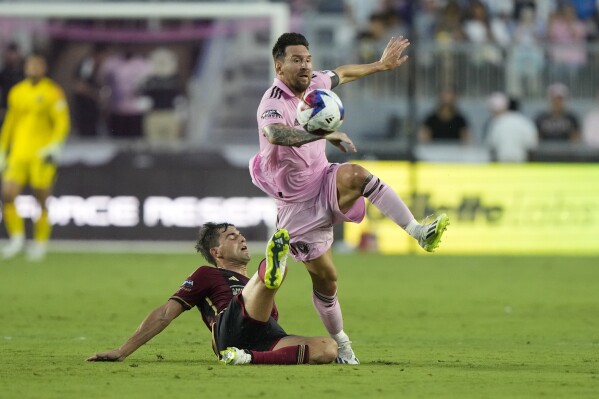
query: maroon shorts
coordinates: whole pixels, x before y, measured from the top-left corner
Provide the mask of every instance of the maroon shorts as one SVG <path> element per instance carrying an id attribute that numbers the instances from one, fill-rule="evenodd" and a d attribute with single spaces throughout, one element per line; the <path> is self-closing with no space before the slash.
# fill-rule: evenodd
<path id="1" fill-rule="evenodd" d="M 277 344 L 280 339 L 288 335 L 273 317 L 270 317 L 268 321 L 263 322 L 252 319 L 245 311 L 245 307 L 241 293 L 238 293 L 231 301 L 229 305 L 218 317 L 213 332 L 216 348 L 219 353 L 228 347 L 235 347 L 241 349 L 246 349 L 260 351 L 269 351 Z"/>

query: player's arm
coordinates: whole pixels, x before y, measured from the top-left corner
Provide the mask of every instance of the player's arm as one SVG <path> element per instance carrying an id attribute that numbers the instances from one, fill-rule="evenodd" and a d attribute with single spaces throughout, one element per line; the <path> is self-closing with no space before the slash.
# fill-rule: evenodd
<path id="1" fill-rule="evenodd" d="M 70 123 L 69 110 L 64 93 L 61 88 L 57 88 L 56 98 L 51 108 L 51 118 L 53 121 L 52 137 L 51 142 L 61 144 L 65 141 L 70 129 Z"/>
<path id="2" fill-rule="evenodd" d="M 168 300 L 165 304 L 157 308 L 149 313 L 132 336 L 122 345 L 118 348 L 108 352 L 98 353 L 86 359 L 88 361 L 122 361 L 139 348 L 161 332 L 177 317 L 186 309 L 178 302 L 174 300 Z"/>
<path id="3" fill-rule="evenodd" d="M 349 149 L 353 152 L 357 151 L 351 139 L 345 133 L 339 132 L 334 132 L 325 136 L 315 135 L 308 132 L 302 129 L 298 129 L 282 124 L 271 124 L 265 126 L 263 129 L 263 133 L 270 143 L 276 145 L 299 147 L 299 146 L 321 139 L 325 139 L 338 148 L 343 152 L 345 152 Z M 343 145 L 347 145 L 347 148 Z"/>
<path id="4" fill-rule="evenodd" d="M 12 89 L 9 93 L 8 101 L 8 105 L 1 131 L 0 132 L 0 154 L 6 155 L 9 149 L 12 135 L 14 130 L 16 119 L 14 107 L 11 105 L 14 101 L 14 95 Z"/>
<path id="5" fill-rule="evenodd" d="M 49 144 L 39 150 L 38 155 L 39 156 L 49 162 L 56 162 L 70 129 L 70 119 L 68 106 L 62 89 L 56 87 L 55 98 L 50 110 L 50 118 L 52 121 L 52 127 L 51 138 Z"/>
<path id="6" fill-rule="evenodd" d="M 333 71 L 339 76 L 339 85 L 350 82 L 374 73 L 392 70 L 402 65 L 407 60 L 408 56 L 402 54 L 410 44 L 408 39 L 401 36 L 397 38 L 392 37 L 388 43 L 380 59 L 375 62 L 367 64 L 351 64 L 338 67 Z"/>

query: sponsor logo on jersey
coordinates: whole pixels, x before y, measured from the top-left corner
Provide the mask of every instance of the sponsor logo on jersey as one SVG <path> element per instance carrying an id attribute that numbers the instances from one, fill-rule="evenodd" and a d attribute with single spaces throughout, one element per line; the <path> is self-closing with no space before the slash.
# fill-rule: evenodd
<path id="1" fill-rule="evenodd" d="M 228 280 L 235 281 L 240 281 L 234 276 L 230 276 L 228 279 Z"/>
<path id="2" fill-rule="evenodd" d="M 283 119 L 283 116 L 276 110 L 267 110 L 266 112 L 265 110 L 261 116 L 261 119 L 265 119 L 276 118 Z"/>
<path id="3" fill-rule="evenodd" d="M 296 118 L 293 123 L 294 126 L 300 126 L 300 124 Z"/>
<path id="4" fill-rule="evenodd" d="M 191 280 L 185 280 L 182 285 L 181 287 L 183 288 L 187 288 L 189 289 L 193 288 L 193 281 Z"/>

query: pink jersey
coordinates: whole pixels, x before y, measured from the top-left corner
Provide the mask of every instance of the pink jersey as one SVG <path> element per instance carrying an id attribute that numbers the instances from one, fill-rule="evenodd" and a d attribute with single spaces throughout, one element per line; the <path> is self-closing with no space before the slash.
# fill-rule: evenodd
<path id="1" fill-rule="evenodd" d="M 259 131 L 260 151 L 250 161 L 250 173 L 254 184 L 271 197 L 284 202 L 301 202 L 317 196 L 320 189 L 329 164 L 325 154 L 326 140 L 319 140 L 297 147 L 291 147 L 271 144 L 262 133 L 263 128 L 271 124 L 280 124 L 301 129 L 296 118 L 296 109 L 300 100 L 293 93 L 283 82 L 275 78 L 273 85 L 265 92 L 257 111 L 257 118 Z M 327 71 L 314 71 L 308 90 L 319 89 L 331 89 L 333 72 Z"/>

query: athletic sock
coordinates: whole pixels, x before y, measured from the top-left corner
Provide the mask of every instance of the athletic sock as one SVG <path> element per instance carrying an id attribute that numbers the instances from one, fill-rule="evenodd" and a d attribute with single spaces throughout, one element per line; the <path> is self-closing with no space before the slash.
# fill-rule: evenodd
<path id="1" fill-rule="evenodd" d="M 23 219 L 19 216 L 14 202 L 9 202 L 4 204 L 4 216 L 6 229 L 10 237 L 17 236 L 24 236 L 25 232 L 24 223 Z"/>
<path id="2" fill-rule="evenodd" d="M 342 330 L 339 333 L 335 334 L 331 334 L 331 336 L 337 343 L 339 345 L 350 342 L 348 335 Z"/>
<path id="3" fill-rule="evenodd" d="M 413 215 L 407 206 L 399 196 L 386 184 L 374 175 L 370 175 L 364 184 L 362 191 L 364 197 L 366 198 L 387 217 L 388 217 L 405 230 L 415 219 Z"/>
<path id="4" fill-rule="evenodd" d="M 263 259 L 260 263 L 258 269 L 258 273 L 260 280 L 264 283 L 265 272 L 266 266 L 266 259 Z"/>
<path id="5" fill-rule="evenodd" d="M 34 240 L 38 242 L 47 242 L 50 238 L 52 226 L 49 220 L 48 211 L 47 209 L 43 209 L 41 213 L 39 218 L 35 221 L 34 225 L 34 229 L 33 236 Z"/>
<path id="6" fill-rule="evenodd" d="M 309 361 L 309 345 L 298 345 L 296 346 L 290 346 L 271 351 L 263 351 L 265 352 L 249 350 L 252 356 L 252 364 L 278 364 L 282 365 L 301 364 L 307 364 Z"/>
<path id="7" fill-rule="evenodd" d="M 314 290 L 313 289 L 312 301 L 313 299 L 313 304 L 325 327 L 331 336 L 338 333 L 343 330 L 343 321 L 341 309 L 337 297 L 337 292 L 332 296 L 325 295 Z"/>

